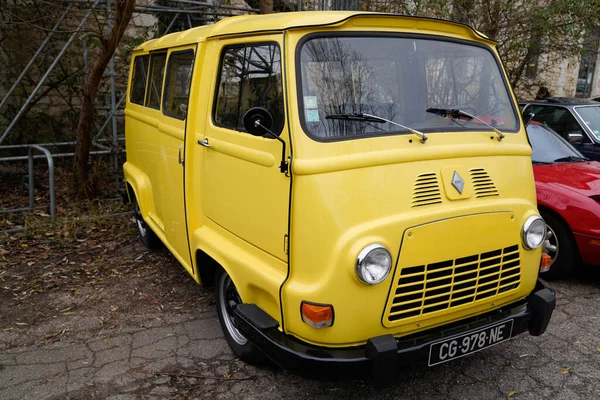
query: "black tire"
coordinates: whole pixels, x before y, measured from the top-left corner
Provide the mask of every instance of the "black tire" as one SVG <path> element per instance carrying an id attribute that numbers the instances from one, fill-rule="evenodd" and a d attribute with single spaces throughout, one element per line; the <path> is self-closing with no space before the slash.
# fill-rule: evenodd
<path id="1" fill-rule="evenodd" d="M 571 275 L 574 270 L 579 263 L 579 256 L 574 238 L 570 229 L 566 223 L 553 215 L 546 212 L 540 212 L 547 225 L 548 229 L 548 233 L 545 241 L 543 245 L 544 251 L 552 257 L 552 263 L 549 271 L 541 274 L 542 278 L 550 280 L 559 279 L 564 279 Z"/>
<path id="2" fill-rule="evenodd" d="M 230 277 L 224 269 L 218 267 L 215 276 L 214 291 L 218 317 L 226 340 L 233 352 L 242 360 L 250 364 L 262 364 L 265 360 L 264 355 L 255 347 L 248 340 L 242 333 L 237 330 L 233 316 L 233 310 L 235 306 L 243 303 Z"/>
<path id="3" fill-rule="evenodd" d="M 162 242 L 158 237 L 146 223 L 144 220 L 138 204 L 137 199 L 133 198 L 133 203 L 134 213 L 136 222 L 136 226 L 142 242 L 147 248 L 152 249 L 156 249 L 162 247 Z"/>

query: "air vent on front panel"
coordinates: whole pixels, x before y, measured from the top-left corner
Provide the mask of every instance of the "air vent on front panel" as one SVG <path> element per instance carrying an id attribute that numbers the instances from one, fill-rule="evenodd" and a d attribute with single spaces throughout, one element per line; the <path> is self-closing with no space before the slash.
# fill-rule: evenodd
<path id="1" fill-rule="evenodd" d="M 418 176 L 415 182 L 411 204 L 411 207 L 416 207 L 442 203 L 441 194 L 437 174 L 435 173 L 426 173 Z"/>
<path id="2" fill-rule="evenodd" d="M 475 168 L 470 170 L 471 178 L 472 183 L 475 197 L 480 198 L 494 196 L 498 196 L 499 193 L 494 184 L 488 173 L 482 168 Z"/>

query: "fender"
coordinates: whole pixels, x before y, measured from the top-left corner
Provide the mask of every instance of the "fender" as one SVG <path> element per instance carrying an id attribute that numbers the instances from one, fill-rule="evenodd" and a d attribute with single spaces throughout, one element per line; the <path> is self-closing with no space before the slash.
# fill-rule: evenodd
<path id="1" fill-rule="evenodd" d="M 123 166 L 123 170 L 126 183 L 131 187 L 137 200 L 141 213 L 145 220 L 148 220 L 148 215 L 151 213 L 155 213 L 155 208 L 153 200 L 152 189 L 151 183 L 147 175 L 143 172 L 140 169 L 130 162 L 125 162 Z"/>

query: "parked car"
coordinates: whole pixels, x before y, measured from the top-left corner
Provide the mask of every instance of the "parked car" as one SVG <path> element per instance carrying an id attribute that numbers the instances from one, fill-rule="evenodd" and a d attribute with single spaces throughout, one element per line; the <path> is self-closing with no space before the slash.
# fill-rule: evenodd
<path id="1" fill-rule="evenodd" d="M 550 279 L 567 277 L 580 262 L 600 266 L 600 162 L 590 161 L 560 136 L 540 123 L 533 122 L 526 128 L 533 150 L 532 157 L 539 211 L 547 223 L 548 233 L 544 244 L 545 252 L 552 257 L 551 269 L 542 276 Z"/>
<path id="2" fill-rule="evenodd" d="M 569 142 L 586 157 L 591 159 L 600 161 L 600 103 L 587 99 L 568 98 L 558 97 L 545 100 L 524 101 L 519 103 L 523 112 L 523 115 L 534 114 L 533 120 L 548 126 Z"/>

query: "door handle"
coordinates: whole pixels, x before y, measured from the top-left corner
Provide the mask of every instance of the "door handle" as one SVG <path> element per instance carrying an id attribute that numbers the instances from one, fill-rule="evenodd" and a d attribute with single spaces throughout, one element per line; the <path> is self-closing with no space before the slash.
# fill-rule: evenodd
<path id="1" fill-rule="evenodd" d="M 184 144 L 181 144 L 179 148 L 178 159 L 179 164 L 183 165 L 184 163 Z"/>
<path id="2" fill-rule="evenodd" d="M 208 138 L 206 138 L 202 141 L 198 140 L 198 144 L 202 146 L 208 148 L 212 146 L 209 143 Z"/>

